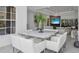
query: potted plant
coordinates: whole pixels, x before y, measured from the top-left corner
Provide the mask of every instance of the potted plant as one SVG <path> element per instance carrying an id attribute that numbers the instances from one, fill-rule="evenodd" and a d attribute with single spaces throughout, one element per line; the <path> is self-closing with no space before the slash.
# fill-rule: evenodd
<path id="1" fill-rule="evenodd" d="M 44 26 L 44 24 L 46 20 L 46 16 L 44 15 L 40 12 L 39 12 L 35 14 L 35 20 L 40 31 L 38 32 L 43 32 Z"/>
<path id="2" fill-rule="evenodd" d="M 53 29 L 56 29 L 56 26 L 53 26 Z"/>

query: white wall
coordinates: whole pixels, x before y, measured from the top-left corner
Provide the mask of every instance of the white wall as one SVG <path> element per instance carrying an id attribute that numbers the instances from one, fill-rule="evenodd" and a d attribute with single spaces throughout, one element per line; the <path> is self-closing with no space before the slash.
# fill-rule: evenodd
<path id="1" fill-rule="evenodd" d="M 73 19 L 71 20 L 78 18 L 78 11 L 69 11 L 65 12 L 60 12 L 58 13 L 59 12 L 56 13 L 51 14 L 54 16 L 61 16 L 61 19 Z M 30 29 L 34 29 L 35 28 L 34 19 L 34 14 L 36 13 L 30 10 L 27 10 L 27 16 L 28 28 Z M 48 16 L 51 16 L 49 14 L 49 12 L 48 15 L 47 14 L 47 13 L 46 13 L 42 11 L 44 14 Z"/>
<path id="2" fill-rule="evenodd" d="M 79 30 L 79 6 L 78 8 L 78 32 Z"/>
<path id="3" fill-rule="evenodd" d="M 78 42 L 79 40 L 79 6 L 78 8 Z"/>
<path id="4" fill-rule="evenodd" d="M 27 24 L 28 29 L 35 29 L 36 28 L 34 23 L 34 19 L 35 11 L 29 10 L 27 8 L 27 22 L 28 26 Z M 47 16 L 47 13 L 43 12 L 41 12 L 49 18 L 49 13 Z M 47 23 L 46 22 L 46 24 L 47 24 Z"/>
<path id="5" fill-rule="evenodd" d="M 25 6 L 17 6 L 16 9 L 16 33 L 21 33 L 26 31 L 27 29 L 27 7 Z"/>
<path id="6" fill-rule="evenodd" d="M 27 25 L 28 29 L 35 29 L 34 18 L 34 14 L 36 13 L 30 10 L 27 10 Z"/>
<path id="7" fill-rule="evenodd" d="M 54 14 L 57 16 L 61 16 L 61 19 L 74 19 L 78 18 L 78 12 L 76 11 L 77 12 L 73 11 L 69 11 L 65 12 L 58 13 Z"/>

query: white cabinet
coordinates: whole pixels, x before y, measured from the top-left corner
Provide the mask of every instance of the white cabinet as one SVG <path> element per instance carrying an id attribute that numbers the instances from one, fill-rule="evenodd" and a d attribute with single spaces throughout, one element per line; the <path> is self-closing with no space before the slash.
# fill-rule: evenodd
<path id="1" fill-rule="evenodd" d="M 3 47 L 11 44 L 11 40 L 10 35 L 0 35 L 0 47 Z"/>

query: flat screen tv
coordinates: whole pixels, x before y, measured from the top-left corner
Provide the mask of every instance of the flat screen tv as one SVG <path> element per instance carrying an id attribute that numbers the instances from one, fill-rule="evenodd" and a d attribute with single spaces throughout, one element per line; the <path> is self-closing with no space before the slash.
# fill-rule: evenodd
<path id="1" fill-rule="evenodd" d="M 51 16 L 50 19 L 50 23 L 51 25 L 60 26 L 60 16 Z"/>
<path id="2" fill-rule="evenodd" d="M 53 18 L 52 20 L 51 18 L 51 23 L 54 24 L 60 24 L 60 19 L 58 18 Z"/>

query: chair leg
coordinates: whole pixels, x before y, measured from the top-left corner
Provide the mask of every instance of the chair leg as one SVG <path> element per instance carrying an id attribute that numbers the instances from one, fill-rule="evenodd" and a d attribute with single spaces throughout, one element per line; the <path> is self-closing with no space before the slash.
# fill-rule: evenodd
<path id="1" fill-rule="evenodd" d="M 59 53 L 63 53 L 63 52 L 66 47 L 66 41 L 65 43 L 61 49 L 60 49 Z"/>
<path id="2" fill-rule="evenodd" d="M 46 51 L 46 49 L 44 49 L 44 54 Z"/>
<path id="3" fill-rule="evenodd" d="M 39 53 L 45 53 L 45 48 L 44 50 Z"/>
<path id="4" fill-rule="evenodd" d="M 13 53 L 19 53 L 23 53 L 23 52 L 19 50 L 18 52 L 17 52 L 15 47 L 13 47 Z"/>
<path id="5" fill-rule="evenodd" d="M 64 49 L 63 46 L 58 53 L 63 53 Z"/>
<path id="6" fill-rule="evenodd" d="M 15 53 L 15 48 L 13 46 L 13 53 Z"/>
<path id="7" fill-rule="evenodd" d="M 63 48 L 66 48 L 66 41 L 63 46 Z"/>

